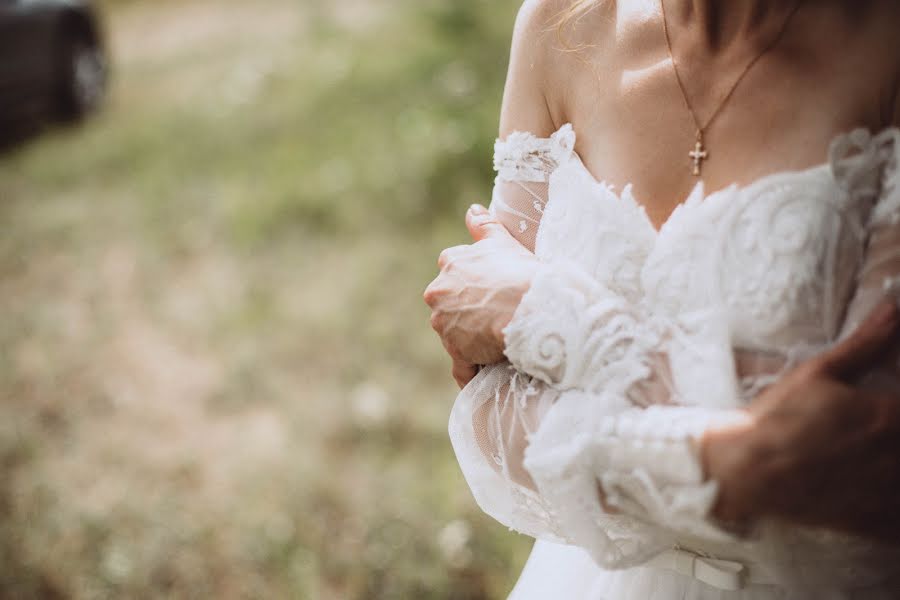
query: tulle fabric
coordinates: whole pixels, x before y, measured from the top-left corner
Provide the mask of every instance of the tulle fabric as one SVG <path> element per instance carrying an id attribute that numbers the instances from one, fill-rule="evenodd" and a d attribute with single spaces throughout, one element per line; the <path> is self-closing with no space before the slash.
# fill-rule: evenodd
<path id="1" fill-rule="evenodd" d="M 715 600 L 895 600 L 900 586 L 900 579 L 895 575 L 876 584 L 863 584 L 851 590 L 830 588 L 826 582 L 821 586 L 800 590 L 765 584 L 750 585 L 738 591 L 717 590 L 693 578 L 665 570 L 641 567 L 619 570 L 608 570 L 600 567 L 580 548 L 537 539 L 530 556 L 516 585 L 509 596 L 509 600 L 565 599 L 580 600 L 673 600 L 692 599 Z"/>
<path id="2" fill-rule="evenodd" d="M 702 598 L 710 600 L 769 600 L 790 598 L 785 591 L 768 585 L 755 586 L 736 592 L 717 591 L 692 578 L 660 569 L 637 567 L 625 570 L 605 570 L 597 566 L 587 553 L 575 546 L 570 546 L 537 540 L 517 585 L 509 596 L 509 600 L 526 600 L 559 598 L 585 600 L 668 600 L 686 598 Z"/>
<path id="3" fill-rule="evenodd" d="M 460 463 L 478 504 L 496 519 L 521 533 L 569 547 L 539 544 L 516 592 L 525 598 L 779 598 L 789 586 L 797 598 L 803 590 L 820 589 L 823 577 L 844 591 L 869 585 L 871 598 L 891 570 L 878 560 L 839 578 L 836 569 L 797 568 L 797 562 L 823 558 L 822 564 L 866 561 L 871 544 L 850 555 L 851 544 L 824 545 L 820 533 L 776 527 L 767 539 L 739 540 L 707 516 L 716 492 L 715 482 L 703 480 L 694 445 L 707 427 L 741 419 L 739 408 L 795 364 L 850 333 L 887 290 L 897 288 L 900 271 L 900 193 L 897 162 L 900 133 L 892 128 L 874 137 L 861 130 L 835 140 L 827 164 L 806 171 L 776 174 L 744 188 L 730 188 L 707 197 L 700 186 L 657 233 L 627 186 L 620 194 L 593 178 L 574 152 L 575 133 L 568 124 L 546 139 L 517 132 L 495 146 L 496 179 L 491 210 L 519 241 L 536 252 L 544 266 L 507 331 L 509 363 L 488 366 L 461 392 L 451 414 L 450 433 Z M 768 558 L 779 587 L 724 593 L 690 577 L 639 565 L 669 548 L 685 547 L 751 562 Z M 573 552 L 591 562 L 566 581 L 583 581 L 592 591 L 585 596 L 541 595 L 533 573 L 543 563 L 544 580 L 565 567 Z M 871 371 L 866 384 L 900 388 L 896 355 Z M 787 242 L 772 243 L 774 216 L 793 227 L 777 231 Z M 716 245 L 734 238 L 743 244 L 716 254 Z M 767 260 L 760 266 L 739 253 Z"/>

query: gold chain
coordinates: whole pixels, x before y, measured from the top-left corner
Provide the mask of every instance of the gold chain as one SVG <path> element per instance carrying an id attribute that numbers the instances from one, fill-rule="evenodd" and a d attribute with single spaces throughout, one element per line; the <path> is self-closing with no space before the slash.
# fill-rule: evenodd
<path id="1" fill-rule="evenodd" d="M 708 154 L 703 148 L 703 134 L 720 113 L 744 77 L 759 59 L 769 51 L 780 41 L 787 29 L 788 25 L 800 7 L 803 0 L 799 0 L 788 15 L 777 34 L 762 50 L 749 61 L 740 73 L 708 119 L 702 125 L 690 101 L 676 63 L 672 47 L 665 8 L 665 0 L 660 0 L 660 4 L 663 21 L 663 28 L 668 52 L 678 86 L 685 104 L 696 126 L 696 143 L 694 149 L 689 155 L 694 161 L 694 175 L 700 175 L 700 161 L 707 158 Z"/>

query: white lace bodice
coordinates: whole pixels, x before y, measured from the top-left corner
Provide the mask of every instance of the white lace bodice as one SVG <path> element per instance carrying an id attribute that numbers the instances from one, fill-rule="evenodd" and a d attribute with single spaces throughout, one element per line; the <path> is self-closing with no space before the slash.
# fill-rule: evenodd
<path id="1" fill-rule="evenodd" d="M 693 444 L 708 426 L 745 418 L 738 408 L 795 362 L 827 347 L 853 328 L 900 275 L 900 131 L 891 128 L 875 136 L 860 130 L 834 140 L 826 163 L 806 170 L 779 173 L 706 195 L 701 184 L 657 232 L 627 186 L 619 193 L 593 177 L 574 151 L 575 133 L 568 124 L 546 139 L 519 132 L 496 144 L 494 162 L 498 173 L 491 207 L 497 217 L 525 244 L 532 247 L 543 265 L 505 332 L 510 363 L 485 368 L 459 395 L 451 416 L 450 435 L 469 485 L 482 508 L 503 523 L 528 535 L 580 545 L 602 566 L 619 568 L 639 564 L 673 546 L 755 562 L 795 586 L 847 585 L 881 576 L 885 570 L 868 560 L 869 544 L 843 538 L 834 565 L 826 557 L 835 555 L 830 534 L 778 526 L 752 540 L 736 540 L 707 517 L 717 489 L 714 481 L 704 481 Z M 898 369 L 874 369 L 871 379 L 900 388 Z M 600 495 L 615 511 L 604 510 Z M 857 566 L 867 564 L 865 578 Z"/>

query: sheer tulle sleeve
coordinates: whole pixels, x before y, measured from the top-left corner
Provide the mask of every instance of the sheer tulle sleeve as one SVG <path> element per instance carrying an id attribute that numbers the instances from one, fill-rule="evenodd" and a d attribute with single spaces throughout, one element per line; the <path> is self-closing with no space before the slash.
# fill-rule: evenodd
<path id="1" fill-rule="evenodd" d="M 494 168 L 497 173 L 490 208 L 495 217 L 526 247 L 534 251 L 537 232 L 549 195 L 549 178 L 556 168 L 571 157 L 574 144 L 574 131 L 568 123 L 555 132 L 548 138 L 541 138 L 526 132 L 513 132 L 504 140 L 496 140 L 494 151 Z"/>
<path id="2" fill-rule="evenodd" d="M 715 482 L 704 481 L 694 444 L 707 427 L 746 418 L 736 408 L 739 396 L 727 327 L 715 310 L 675 318 L 655 313 L 640 300 L 639 265 L 653 231 L 620 230 L 619 235 L 597 240 L 609 245 L 610 265 L 636 265 L 634 269 L 598 267 L 591 272 L 550 252 L 538 252 L 541 269 L 506 331 L 508 364 L 488 366 L 460 393 L 451 416 L 450 437 L 470 487 L 482 509 L 513 529 L 537 537 L 583 546 L 601 565 L 620 567 L 639 563 L 676 544 L 680 535 L 726 540 L 731 536 L 705 517 L 717 493 Z M 574 135 L 567 125 L 547 139 L 517 132 L 495 146 L 496 178 L 491 210 L 526 246 L 533 243 L 547 204 L 550 175 L 572 157 Z"/>
<path id="3" fill-rule="evenodd" d="M 512 402 L 550 404 L 525 448 L 523 464 L 568 541 L 587 549 L 599 564 L 621 566 L 642 561 L 658 551 L 677 545 L 680 536 L 726 541 L 731 536 L 707 517 L 716 495 L 716 482 L 705 481 L 697 452 L 697 442 L 707 428 L 743 421 L 747 415 L 737 409 L 740 397 L 726 320 L 717 309 L 676 316 L 661 314 L 642 302 L 631 301 L 569 260 L 546 261 L 506 329 L 506 354 L 518 373 L 530 376 L 531 390 L 513 395 Z M 609 514 L 600 495 L 617 512 Z"/>
<path id="4" fill-rule="evenodd" d="M 542 266 L 505 332 L 509 363 L 487 367 L 459 394 L 451 416 L 451 439 L 468 482 L 480 506 L 500 522 L 529 535 L 579 545 L 604 567 L 625 567 L 638 564 L 686 539 L 727 540 L 731 535 L 707 516 L 716 495 L 716 482 L 704 480 L 695 444 L 706 429 L 744 420 L 740 398 L 747 399 L 746 380 L 774 381 L 784 366 L 774 365 L 772 377 L 760 372 L 766 361 L 754 356 L 736 362 L 724 307 L 674 313 L 644 301 L 639 273 L 654 233 L 628 217 L 630 202 L 604 214 L 603 202 L 578 204 L 578 215 L 562 215 L 546 202 L 555 171 L 579 157 L 573 155 L 574 134 L 565 126 L 549 139 L 515 133 L 495 147 L 496 179 L 491 209 L 525 245 L 533 244 Z M 867 244 L 856 287 L 845 315 L 842 336 L 849 333 L 900 278 L 900 188 L 897 163 L 898 135 L 896 128 L 858 145 L 876 149 L 877 156 L 864 158 L 884 166 L 881 187 L 870 208 L 864 230 Z M 584 255 L 609 257 L 609 262 L 589 265 L 553 248 L 572 246 L 546 236 L 565 234 L 566 226 L 538 229 L 538 224 L 561 218 L 587 219 L 603 226 Z M 900 390 L 897 354 L 872 369 L 865 384 Z M 868 184 L 854 181 L 853 161 L 835 161 L 835 179 L 852 189 Z M 557 183 L 557 195 L 578 171 L 568 171 Z"/>
<path id="5" fill-rule="evenodd" d="M 841 337 L 849 335 L 888 292 L 900 299 L 900 157 L 900 130 L 893 128 L 880 134 L 868 144 L 857 141 L 857 145 L 871 146 L 877 155 L 875 159 L 885 165 L 884 174 L 878 202 L 872 207 L 866 228 L 867 240 L 865 259 L 858 273 L 856 289 L 845 318 Z M 871 370 L 862 383 L 875 388 L 891 390 L 900 394 L 900 347 L 895 352 Z M 854 185 L 852 172 L 843 174 L 847 185 Z M 868 134 L 860 132 L 864 136 Z"/>

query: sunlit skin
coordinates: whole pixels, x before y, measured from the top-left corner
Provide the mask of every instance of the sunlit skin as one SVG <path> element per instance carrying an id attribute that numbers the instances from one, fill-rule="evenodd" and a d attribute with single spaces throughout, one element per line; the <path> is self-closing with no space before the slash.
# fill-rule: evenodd
<path id="1" fill-rule="evenodd" d="M 713 515 L 738 527 L 760 517 L 773 516 L 900 542 L 900 398 L 852 385 L 858 374 L 880 361 L 894 359 L 900 326 L 896 299 L 886 299 L 856 333 L 826 354 L 800 366 L 762 393 L 749 408 L 750 424 L 739 429 L 706 432 L 699 449 L 707 475 L 719 482 L 721 491 Z M 577 27 L 554 28 L 552 21 L 572 0 L 527 0 L 517 19 L 500 121 L 501 138 L 518 129 L 545 136 L 570 121 L 578 133 L 577 152 L 595 177 L 620 187 L 630 182 L 652 221 L 659 228 L 697 182 L 687 153 L 694 148 L 695 127 L 675 81 L 663 36 L 659 0 L 604 1 L 579 19 Z M 793 18 L 780 42 L 753 67 L 706 135 L 702 179 L 708 193 L 733 183 L 746 184 L 768 173 L 807 167 L 825 162 L 828 143 L 837 135 L 860 125 L 875 130 L 900 122 L 900 3 L 886 0 L 856 1 L 806 1 Z M 503 328 L 509 323 L 534 274 L 534 257 L 478 206 L 465 215 L 474 243 L 449 249 L 441 255 L 439 276 L 426 289 L 425 299 L 433 311 L 432 322 L 453 361 L 453 376 L 462 387 L 477 373 L 475 365 L 503 360 Z M 776 34 L 795 2 L 779 0 L 665 0 L 674 55 L 691 101 L 701 119 L 713 111 L 743 67 Z"/>
<path id="2" fill-rule="evenodd" d="M 510 321 L 536 270 L 537 259 L 480 205 L 472 205 L 466 215 L 466 224 L 473 240 L 473 244 L 450 247 L 439 255 L 438 263 L 441 273 L 425 290 L 425 300 L 432 308 L 431 325 L 440 335 L 446 349 L 453 361 L 453 375 L 459 385 L 464 386 L 476 373 L 475 365 L 493 364 L 504 360 L 502 330 Z"/>

